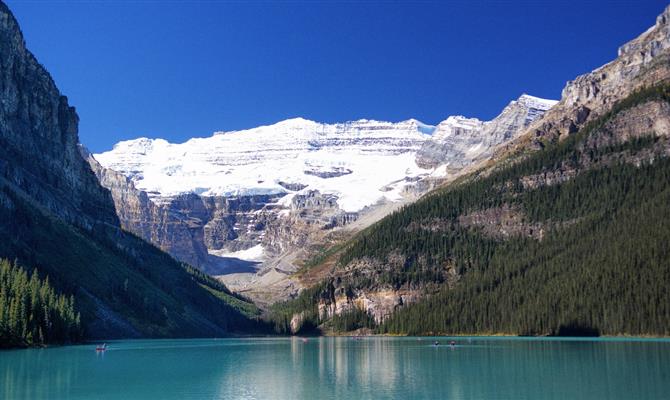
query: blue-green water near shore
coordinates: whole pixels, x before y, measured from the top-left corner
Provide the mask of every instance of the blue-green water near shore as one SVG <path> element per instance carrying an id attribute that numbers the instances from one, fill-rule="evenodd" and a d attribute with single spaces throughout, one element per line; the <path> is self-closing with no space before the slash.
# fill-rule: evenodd
<path id="1" fill-rule="evenodd" d="M 93 345 L 5 351 L 0 352 L 0 399 L 359 399 L 614 399 L 670 399 L 670 340 L 475 338 L 455 338 L 457 345 L 451 349 L 446 338 L 409 338 L 367 337 L 360 340 L 349 338 L 310 338 L 305 342 L 298 338 L 207 339 L 195 340 L 138 340 L 111 342 L 105 354 L 97 354 Z M 441 346 L 432 346 L 433 340 L 440 340 Z"/>

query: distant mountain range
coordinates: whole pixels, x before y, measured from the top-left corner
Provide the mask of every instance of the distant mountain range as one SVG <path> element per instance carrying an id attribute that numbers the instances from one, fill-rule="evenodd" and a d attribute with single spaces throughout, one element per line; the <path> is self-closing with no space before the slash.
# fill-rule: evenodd
<path id="1" fill-rule="evenodd" d="M 267 301 L 293 294 L 300 286 L 292 285 L 289 275 L 296 270 L 300 257 L 286 263 L 286 257 L 307 248 L 318 248 L 325 233 L 344 230 L 349 235 L 382 217 L 398 205 L 412 201 L 439 183 L 452 178 L 470 165 L 490 157 L 496 146 L 511 140 L 557 102 L 524 95 L 506 107 L 498 117 L 488 122 L 453 115 L 434 127 L 412 119 L 397 123 L 363 120 L 334 124 L 324 124 L 297 118 L 243 131 L 219 132 L 208 138 L 194 138 L 180 144 L 173 144 L 161 139 L 142 138 L 118 143 L 113 150 L 90 157 L 94 170 L 106 172 L 101 177 L 102 184 L 111 190 L 123 226 L 182 260 L 219 276 L 237 290 L 242 290 L 253 297 L 270 296 Z M 265 288 L 278 284 L 285 289 L 269 291 Z M 147 201 L 135 201 L 138 196 L 145 196 Z M 240 269 L 240 261 L 245 262 L 246 268 Z"/>

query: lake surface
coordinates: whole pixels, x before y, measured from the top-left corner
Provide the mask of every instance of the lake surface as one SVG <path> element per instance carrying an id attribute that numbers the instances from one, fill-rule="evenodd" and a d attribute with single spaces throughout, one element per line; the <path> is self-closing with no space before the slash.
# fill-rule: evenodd
<path id="1" fill-rule="evenodd" d="M 333 399 L 576 399 L 670 399 L 670 340 L 573 339 L 475 338 L 455 338 L 457 345 L 451 349 L 446 338 L 397 338 L 375 337 L 356 340 L 349 338 L 309 338 L 307 342 L 297 338 L 213 339 L 189 340 L 141 340 L 110 342 L 105 354 L 97 354 L 93 345 L 6 351 L 0 352 L 0 399 Z M 438 339 L 443 345 L 436 347 L 431 344 Z"/>

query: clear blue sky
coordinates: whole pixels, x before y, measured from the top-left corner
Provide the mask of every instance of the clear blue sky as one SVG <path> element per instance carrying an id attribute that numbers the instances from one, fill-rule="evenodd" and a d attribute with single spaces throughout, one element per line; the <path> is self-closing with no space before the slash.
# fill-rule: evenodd
<path id="1" fill-rule="evenodd" d="M 666 5 L 665 1 L 639 0 L 633 1 L 581 2 L 548 1 L 490 2 L 325 2 L 298 1 L 288 2 L 195 2 L 7 1 L 21 25 L 29 47 L 51 73 L 62 92 L 67 95 L 80 114 L 80 141 L 96 152 L 110 149 L 115 142 L 140 136 L 161 137 L 177 143 L 193 136 L 208 136 L 214 131 L 248 128 L 298 116 L 328 123 L 363 118 L 397 121 L 414 117 L 432 125 L 455 113 L 487 119 L 494 117 L 509 101 L 523 93 L 558 99 L 565 82 L 616 57 L 617 47 L 649 28 Z"/>

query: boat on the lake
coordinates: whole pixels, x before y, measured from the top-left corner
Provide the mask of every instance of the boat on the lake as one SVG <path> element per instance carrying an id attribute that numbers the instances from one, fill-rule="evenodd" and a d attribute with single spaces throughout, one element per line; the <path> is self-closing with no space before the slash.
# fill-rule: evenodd
<path id="1" fill-rule="evenodd" d="M 107 349 L 106 343 L 104 343 L 101 345 L 96 346 L 96 351 L 100 352 L 101 351 L 106 351 Z"/>

